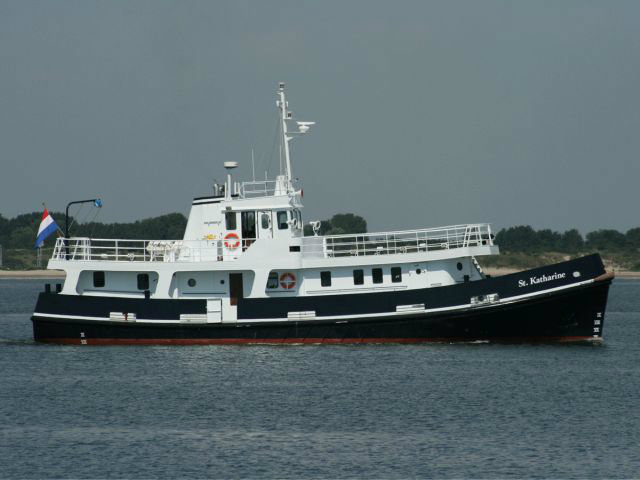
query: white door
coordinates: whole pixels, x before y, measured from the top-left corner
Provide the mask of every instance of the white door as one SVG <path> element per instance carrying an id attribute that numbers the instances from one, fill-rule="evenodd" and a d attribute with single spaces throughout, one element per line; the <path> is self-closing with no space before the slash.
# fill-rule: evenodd
<path id="1" fill-rule="evenodd" d="M 207 323 L 220 323 L 222 320 L 222 299 L 218 298 L 212 299 L 207 299 Z"/>

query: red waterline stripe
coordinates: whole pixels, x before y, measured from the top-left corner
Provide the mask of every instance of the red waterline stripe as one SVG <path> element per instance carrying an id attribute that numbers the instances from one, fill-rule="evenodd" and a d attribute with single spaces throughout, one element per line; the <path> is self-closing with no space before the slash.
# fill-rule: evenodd
<path id="1" fill-rule="evenodd" d="M 38 342 L 77 345 L 225 345 L 268 344 L 404 344 L 427 343 L 466 343 L 479 342 L 502 343 L 551 343 L 580 342 L 598 340 L 602 340 L 602 337 L 580 336 L 564 336 L 560 337 L 525 337 L 503 338 L 472 339 L 458 338 L 323 338 L 293 338 L 235 339 L 231 338 L 211 339 L 138 339 L 116 338 L 95 338 L 91 339 L 69 338 L 43 338 L 35 340 Z"/>

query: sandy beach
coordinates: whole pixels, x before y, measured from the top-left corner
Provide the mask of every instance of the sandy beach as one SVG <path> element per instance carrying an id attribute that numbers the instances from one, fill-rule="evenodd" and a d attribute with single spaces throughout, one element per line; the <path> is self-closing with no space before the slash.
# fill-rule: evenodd
<path id="1" fill-rule="evenodd" d="M 6 270 L 0 270 L 0 279 L 10 278 L 23 279 L 57 278 L 65 278 L 65 272 L 56 270 L 18 270 L 14 271 Z"/>
<path id="2" fill-rule="evenodd" d="M 484 272 L 489 275 L 494 276 L 500 276 L 518 272 L 520 269 L 506 268 L 483 268 Z M 640 272 L 636 271 L 614 270 L 613 272 L 617 278 L 640 279 Z M 609 271 L 609 269 L 606 270 Z"/>

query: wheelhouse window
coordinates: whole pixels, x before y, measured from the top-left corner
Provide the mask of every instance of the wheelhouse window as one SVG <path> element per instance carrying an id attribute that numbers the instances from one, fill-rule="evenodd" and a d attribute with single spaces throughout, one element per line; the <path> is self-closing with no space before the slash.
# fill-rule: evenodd
<path id="1" fill-rule="evenodd" d="M 93 274 L 93 286 L 96 288 L 100 288 L 105 286 L 105 272 L 103 271 L 94 271 Z"/>
<path id="2" fill-rule="evenodd" d="M 261 228 L 266 230 L 267 229 L 270 227 L 270 215 L 267 213 L 262 213 L 260 217 L 261 219 Z"/>
<path id="3" fill-rule="evenodd" d="M 278 229 L 282 230 L 287 229 L 288 229 L 288 224 L 287 211 L 278 211 L 277 213 L 277 217 Z"/>
<path id="4" fill-rule="evenodd" d="M 235 230 L 237 229 L 237 225 L 236 212 L 226 212 L 225 215 L 225 220 L 226 230 Z"/>
<path id="5" fill-rule="evenodd" d="M 372 271 L 372 276 L 373 282 L 374 284 L 378 284 L 383 283 L 383 272 L 382 268 L 373 268 Z"/>
<path id="6" fill-rule="evenodd" d="M 358 269 L 353 271 L 353 277 L 354 285 L 363 285 L 364 283 L 364 272 L 362 269 Z"/>
<path id="7" fill-rule="evenodd" d="M 138 290 L 148 290 L 149 288 L 149 276 L 146 272 L 142 274 L 138 274 L 137 277 L 137 286 Z"/>
<path id="8" fill-rule="evenodd" d="M 397 283 L 402 282 L 402 272 L 401 267 L 392 267 L 391 270 L 391 275 L 392 281 L 393 283 Z"/>
<path id="9" fill-rule="evenodd" d="M 320 272 L 321 284 L 322 287 L 330 287 L 331 285 L 331 272 L 329 271 L 322 271 L 324 272 Z"/>
<path id="10" fill-rule="evenodd" d="M 270 272 L 267 282 L 267 289 L 274 289 L 278 288 L 279 283 L 278 282 L 278 272 Z"/>

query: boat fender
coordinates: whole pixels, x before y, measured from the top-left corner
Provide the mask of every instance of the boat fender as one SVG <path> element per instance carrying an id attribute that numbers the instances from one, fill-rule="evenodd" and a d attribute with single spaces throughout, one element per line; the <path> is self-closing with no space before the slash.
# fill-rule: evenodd
<path id="1" fill-rule="evenodd" d="M 234 233 L 229 233 L 223 238 L 225 239 L 224 243 L 225 247 L 232 250 L 237 248 L 240 244 L 240 241 L 238 235 Z"/>
<path id="2" fill-rule="evenodd" d="M 296 284 L 296 278 L 294 274 L 290 272 L 285 272 L 280 275 L 279 282 L 280 280 L 280 286 L 284 289 L 288 290 L 294 288 Z"/>

